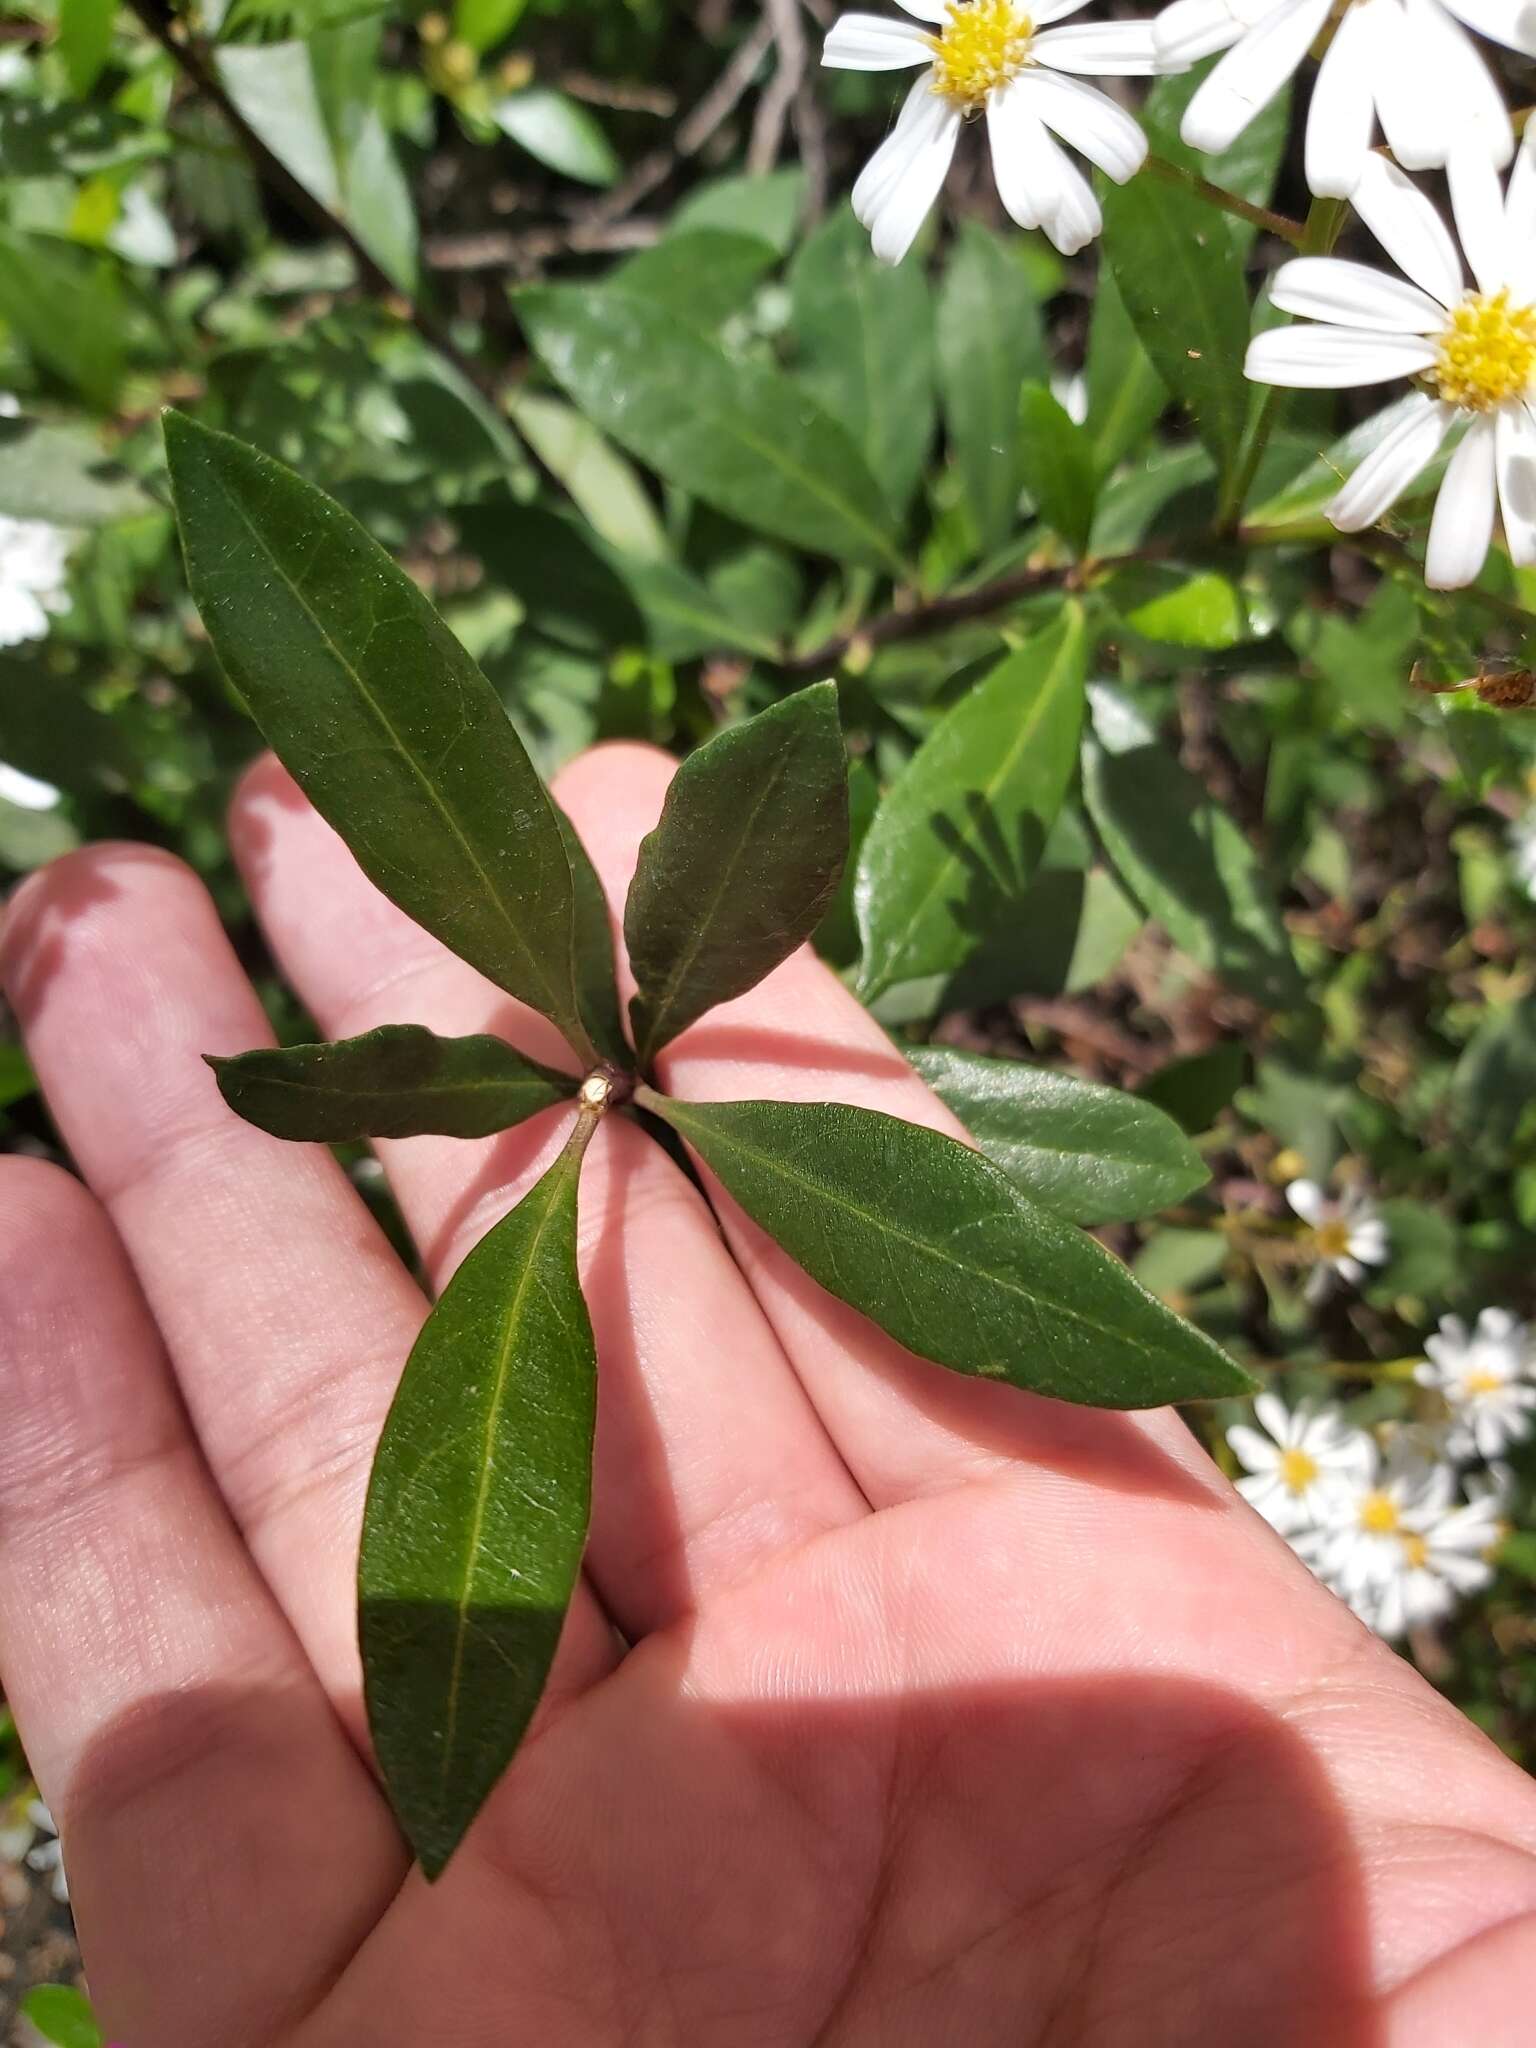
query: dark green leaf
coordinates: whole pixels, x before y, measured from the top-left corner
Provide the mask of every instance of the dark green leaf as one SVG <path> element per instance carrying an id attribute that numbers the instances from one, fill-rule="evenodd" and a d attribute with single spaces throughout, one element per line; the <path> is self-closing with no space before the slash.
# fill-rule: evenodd
<path id="1" fill-rule="evenodd" d="M 207 1057 L 226 1103 L 246 1120 L 283 1139 L 337 1144 L 365 1138 L 400 1138 L 429 1132 L 468 1139 L 492 1135 L 575 1093 L 578 1081 L 525 1058 L 502 1039 L 486 1034 L 446 1039 L 417 1024 L 387 1025 L 345 1041 L 257 1050 L 230 1057 Z"/>
<path id="2" fill-rule="evenodd" d="M 884 799 L 861 849 L 854 895 L 865 949 L 859 986 L 866 999 L 901 981 L 954 969 L 1007 916 L 1028 885 L 1077 763 L 1087 646 L 1081 611 L 1070 606 L 1051 629 L 999 663 L 945 715 Z"/>
<path id="3" fill-rule="evenodd" d="M 481 560 L 492 583 L 513 593 L 524 607 L 528 623 L 549 638 L 580 650 L 606 653 L 647 643 L 646 623 L 621 575 L 603 554 L 591 528 L 580 519 L 542 505 L 522 505 L 503 494 L 488 502 L 463 509 L 458 516 L 459 531 L 468 549 Z"/>
<path id="4" fill-rule="evenodd" d="M 1174 645 L 1219 651 L 1255 637 L 1241 590 L 1229 578 L 1214 571 L 1195 571 L 1172 564 L 1144 563 L 1123 568 L 1104 585 L 1105 595 L 1127 625 L 1142 638 Z"/>
<path id="5" fill-rule="evenodd" d="M 907 1056 L 926 1081 L 964 1123 L 981 1149 L 1031 1197 L 1073 1222 L 1087 1225 L 1137 1219 L 1168 1207 L 1210 1179 L 1208 1168 L 1175 1122 L 1153 1106 L 1123 1092 L 1013 1060 L 990 1058 L 946 1046 L 912 1049 Z"/>
<path id="6" fill-rule="evenodd" d="M 79 796 L 105 784 L 121 784 L 131 774 L 133 759 L 123 728 L 85 701 L 75 679 L 54 674 L 43 667 L 0 656 L 0 760 Z"/>
<path id="7" fill-rule="evenodd" d="M 1162 1109 L 1193 1137 L 1211 1130 L 1241 1088 L 1248 1070 L 1249 1057 L 1243 1045 L 1228 1041 L 1202 1053 L 1188 1055 L 1165 1063 L 1144 1081 L 1137 1091 L 1140 1098 Z"/>
<path id="8" fill-rule="evenodd" d="M 651 299 L 688 324 L 709 333 L 747 303 L 762 277 L 777 261 L 777 251 L 766 239 L 708 227 L 669 235 L 627 260 L 609 277 L 608 288 Z"/>
<path id="9" fill-rule="evenodd" d="M 1246 835 L 1146 728 L 1124 701 L 1106 692 L 1094 698 L 1097 739 L 1084 747 L 1084 792 L 1093 821 L 1117 874 L 1143 907 L 1193 960 L 1270 1006 L 1287 1006 L 1302 999 L 1303 986 L 1268 878 Z"/>
<path id="10" fill-rule="evenodd" d="M 1106 268 L 1099 276 L 1090 323 L 1085 371 L 1088 395 L 1086 428 L 1101 475 L 1113 471 L 1150 430 L 1168 403 L 1167 390 L 1140 342 L 1111 273 Z"/>
<path id="11" fill-rule="evenodd" d="M 630 1009 L 641 1066 L 706 1011 L 749 990 L 814 932 L 833 895 L 848 852 L 847 769 L 834 683 L 822 683 L 799 692 L 732 730 L 721 733 L 686 759 L 669 787 L 660 822 L 642 843 L 625 913 L 625 935 L 638 990 Z"/>
<path id="12" fill-rule="evenodd" d="M 1041 519 L 1061 537 L 1075 556 L 1086 551 L 1096 504 L 1096 473 L 1091 443 L 1048 389 L 1039 384 L 1026 384 L 1020 395 L 1018 438 L 1020 473 L 1024 487 L 1034 499 Z"/>
<path id="13" fill-rule="evenodd" d="M 1287 86 L 1246 125 L 1229 149 L 1208 155 L 1183 142 L 1178 131 L 1188 104 L 1215 64 L 1207 60 L 1184 72 L 1161 77 L 1150 89 L 1140 115 L 1153 151 L 1257 206 L 1269 203 L 1291 132 L 1291 90 Z M 1252 225 L 1229 217 L 1229 228 L 1240 251 L 1246 253 L 1258 231 Z"/>
<path id="14" fill-rule="evenodd" d="M 507 96 L 496 103 L 491 113 L 501 131 L 545 166 L 565 176 L 597 187 L 613 184 L 622 165 L 594 115 L 562 92 L 536 85 Z"/>
<path id="15" fill-rule="evenodd" d="M 742 1208 L 816 1280 L 919 1355 L 956 1370 L 1098 1406 L 1135 1407 L 1239 1393 L 1252 1386 L 1246 1374 L 1200 1334 L 1152 1299 L 1098 1243 L 1024 1195 L 999 1168 L 955 1140 L 887 1115 L 835 1103 L 746 1102 L 702 1104 L 665 1099 L 644 1090 L 645 1105 L 676 1127 Z"/>
<path id="16" fill-rule="evenodd" d="M 489 685 L 416 587 L 343 509 L 281 465 L 173 412 L 166 420 L 166 442 L 191 587 L 221 661 L 268 740 L 319 811 L 342 833 L 371 879 L 412 917 L 497 984 L 553 1019 L 579 1053 L 588 1052 L 573 958 L 574 895 L 571 868 L 554 808 Z"/>
<path id="17" fill-rule="evenodd" d="M 803 243 L 790 273 L 794 331 L 801 347 L 800 375 L 829 416 L 842 423 L 860 446 L 894 511 L 904 511 L 916 486 L 934 431 L 933 309 L 926 278 L 917 263 L 891 267 L 872 256 L 867 235 L 849 211 L 837 212 Z"/>
<path id="18" fill-rule="evenodd" d="M 750 527 L 817 552 L 873 566 L 900 567 L 891 541 L 891 516 L 878 485 L 845 432 L 783 375 L 763 365 L 737 362 L 665 309 L 640 298 L 598 288 L 546 287 L 519 292 L 516 303 L 530 340 L 551 374 L 595 423 L 660 475 Z"/>
<path id="19" fill-rule="evenodd" d="M 1252 391 L 1242 373 L 1251 324 L 1241 257 L 1223 216 L 1188 191 L 1163 185 L 1144 175 L 1124 186 L 1108 188 L 1103 195 L 1105 255 L 1139 338 L 1170 392 L 1184 404 L 1223 475 L 1237 462 L 1243 442 Z"/>
<path id="20" fill-rule="evenodd" d="M 367 1494 L 359 1577 L 361 1646 L 370 1731 L 394 1810 L 429 1879 L 438 1875 L 512 1757 L 541 1696 L 579 1573 L 589 1514 L 596 1381 L 594 1344 L 576 1269 L 577 1192 L 582 1148 L 573 1141 L 546 1175 L 464 1260 L 417 1338 L 386 1423 Z"/>
<path id="21" fill-rule="evenodd" d="M 60 0 L 58 15 L 58 43 L 71 89 L 78 97 L 87 94 L 104 68 L 112 48 L 116 0 Z"/>
<path id="22" fill-rule="evenodd" d="M 1038 302 L 1027 275 L 1010 244 L 975 223 L 963 226 L 945 278 L 938 306 L 937 357 L 940 391 L 947 432 L 983 552 L 999 547 L 1015 531 L 1020 484 L 1017 443 L 1019 392 L 1026 378 L 1048 381 L 1049 367 Z"/>
<path id="23" fill-rule="evenodd" d="M 574 896 L 574 974 L 580 1011 L 594 1049 L 605 1061 L 624 1072 L 633 1068 L 633 1056 L 621 1019 L 615 967 L 613 932 L 607 896 L 585 846 L 564 811 L 551 800 L 570 864 Z"/>

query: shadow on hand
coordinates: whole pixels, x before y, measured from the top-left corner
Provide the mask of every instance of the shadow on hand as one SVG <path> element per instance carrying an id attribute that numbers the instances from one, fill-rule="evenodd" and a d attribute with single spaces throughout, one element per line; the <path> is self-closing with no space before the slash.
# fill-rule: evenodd
<path id="1" fill-rule="evenodd" d="M 219 1726 L 222 1767 L 246 1784 L 295 1763 L 294 1704 L 262 1693 L 159 1699 L 104 1735 L 78 1777 L 68 1847 L 86 1897 L 81 1931 L 109 2030 L 180 2048 L 237 2037 L 252 2048 L 330 2048 L 353 2039 L 477 2048 L 552 2013 L 537 2037 L 557 2048 L 668 2040 L 723 2048 L 1292 2048 L 1381 2048 L 1358 1852 L 1320 1767 L 1284 1721 L 1219 1686 L 1119 1670 L 1069 1678 L 1014 1675 L 927 1691 L 839 1692 L 826 1612 L 799 1617 L 794 1640 L 735 1646 L 718 1624 L 650 1641 L 590 1693 L 542 1725 L 435 1888 L 414 1872 L 394 1899 L 338 1896 L 336 1861 L 278 1824 L 293 1805 L 279 1777 L 267 1811 L 243 1797 L 204 1798 L 166 1759 L 195 1759 L 205 1730 Z M 285 1948 L 295 1914 L 334 1931 L 329 1961 Z M 772 1668 L 773 1697 L 718 1696 L 749 1685 Z M 196 1855 L 185 1859 L 189 1797 L 195 1806 Z"/>

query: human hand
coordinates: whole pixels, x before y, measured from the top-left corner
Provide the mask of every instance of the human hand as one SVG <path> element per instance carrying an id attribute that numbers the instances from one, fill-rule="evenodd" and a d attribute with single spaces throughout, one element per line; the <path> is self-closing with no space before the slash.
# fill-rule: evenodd
<path id="1" fill-rule="evenodd" d="M 264 1041 L 263 1014 L 196 879 L 142 846 L 76 854 L 25 885 L 8 916 L 0 961 L 41 1081 L 94 1194 L 35 1160 L 0 1159 L 0 1672 L 64 1839 L 92 1987 L 110 2033 L 139 2048 L 341 2048 L 341 2043 L 740 2044 L 1081 2044 L 1093 2048 L 1400 2048 L 1526 2040 L 1536 1969 L 1536 1791 L 1321 1587 L 1228 1488 L 1176 1418 L 1081 1411 L 919 1364 L 814 1285 L 721 1198 L 723 1233 L 683 1175 L 619 1116 L 604 1121 L 582 1184 L 584 1271 L 602 1373 L 588 1565 L 538 1724 L 439 1884 L 412 1869 L 366 1760 L 353 1585 L 366 1472 L 425 1301 L 329 1153 L 274 1141 L 229 1113 L 200 1057 Z M 410 1019 L 449 1033 L 492 1029 L 558 1060 L 551 1034 L 380 898 L 282 772 L 265 762 L 245 782 L 232 824 L 241 865 L 282 967 L 328 1034 Z M 681 1037 L 661 1061 L 670 1086 L 699 1098 L 839 1098 L 957 1129 L 836 979 L 804 954 Z M 378 1147 L 433 1286 L 551 1160 L 561 1124 L 548 1115 L 482 1144 L 424 1137 Z M 558 787 L 617 901 L 665 786 L 663 758 L 621 746 L 584 757 Z"/>

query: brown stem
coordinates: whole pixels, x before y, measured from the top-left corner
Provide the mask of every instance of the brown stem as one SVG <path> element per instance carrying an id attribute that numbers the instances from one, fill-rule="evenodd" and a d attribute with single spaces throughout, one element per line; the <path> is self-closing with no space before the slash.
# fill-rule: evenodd
<path id="1" fill-rule="evenodd" d="M 1055 588 L 1070 592 L 1083 589 L 1094 579 L 1123 566 L 1166 560 L 1169 549 L 1155 544 L 1124 554 L 1072 563 L 1030 566 L 966 590 L 879 615 L 805 653 L 785 657 L 780 664 L 787 675 L 822 673 L 839 665 L 853 647 L 875 648 L 922 637 L 971 620 L 985 618 L 1038 591 Z"/>
<path id="2" fill-rule="evenodd" d="M 201 97 L 214 107 L 235 137 L 259 178 L 274 194 L 327 237 L 339 241 L 352 256 L 365 290 L 392 306 L 421 339 L 482 393 L 495 397 L 493 374 L 462 351 L 436 314 L 416 298 L 402 291 L 383 271 L 349 225 L 312 194 L 280 161 L 233 103 L 207 57 L 195 43 L 185 22 L 177 19 L 166 0 L 128 0 L 133 12 Z"/>
<path id="3" fill-rule="evenodd" d="M 1304 234 L 1303 225 L 1270 209 L 1255 205 L 1183 166 L 1152 153 L 1146 158 L 1145 169 L 1164 182 L 1182 187 L 1213 206 L 1299 248 Z"/>

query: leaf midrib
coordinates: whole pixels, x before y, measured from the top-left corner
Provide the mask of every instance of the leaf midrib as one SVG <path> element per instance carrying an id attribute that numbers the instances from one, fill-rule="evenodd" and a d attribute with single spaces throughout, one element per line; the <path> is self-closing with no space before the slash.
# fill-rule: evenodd
<path id="1" fill-rule="evenodd" d="M 564 1028 L 579 1023 L 579 1009 L 564 1010 L 536 952 L 526 946 L 516 925 L 506 911 L 498 887 L 432 781 L 425 774 L 384 709 L 347 656 L 334 640 L 295 582 L 215 468 L 206 471 L 239 520 L 347 678 L 441 818 L 483 884 L 510 939 L 513 952 L 525 962 L 537 986 L 543 990 L 548 1015 Z"/>

